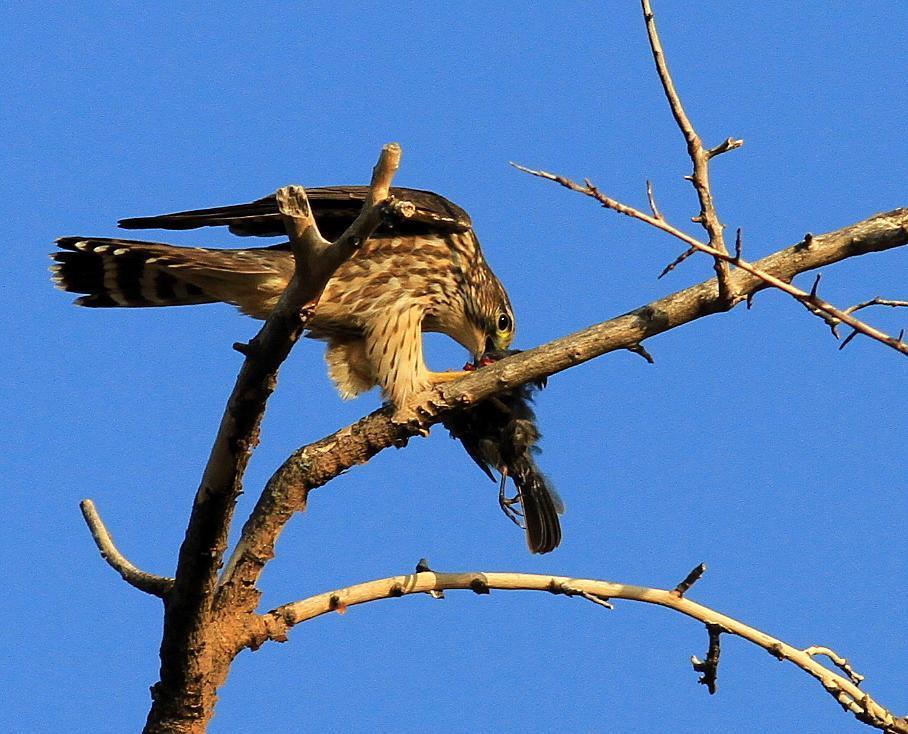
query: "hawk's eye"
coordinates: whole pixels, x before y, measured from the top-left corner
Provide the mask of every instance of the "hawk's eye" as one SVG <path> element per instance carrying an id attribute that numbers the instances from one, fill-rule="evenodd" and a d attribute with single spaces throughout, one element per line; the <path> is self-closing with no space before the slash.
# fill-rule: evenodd
<path id="1" fill-rule="evenodd" d="M 510 330 L 512 325 L 510 317 L 506 313 L 501 313 L 498 318 L 497 326 L 498 330 L 502 332 L 506 332 Z"/>

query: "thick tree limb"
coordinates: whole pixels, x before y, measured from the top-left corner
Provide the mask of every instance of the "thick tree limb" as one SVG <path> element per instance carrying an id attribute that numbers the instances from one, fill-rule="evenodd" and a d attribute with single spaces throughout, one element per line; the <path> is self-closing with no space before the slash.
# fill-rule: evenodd
<path id="1" fill-rule="evenodd" d="M 241 606 L 253 611 L 259 599 L 255 586 L 265 564 L 274 554 L 275 541 L 294 512 L 305 509 L 308 492 L 388 447 L 400 445 L 438 421 L 446 410 L 473 404 L 501 390 L 564 370 L 614 350 L 627 349 L 647 338 L 702 317 L 726 310 L 713 279 L 663 298 L 618 317 L 503 360 L 413 399 L 418 420 L 408 424 L 395 423 L 387 411 L 379 410 L 352 425 L 294 452 L 272 476 L 244 527 L 230 564 L 224 594 L 242 594 Z M 798 274 L 851 257 L 908 245 L 908 209 L 898 209 L 811 239 L 808 247 L 803 241 L 753 263 L 754 267 L 786 283 Z M 744 269 L 731 272 L 731 286 L 741 299 L 768 287 L 767 282 Z"/>
<path id="2" fill-rule="evenodd" d="M 622 599 L 667 607 L 706 624 L 710 632 L 710 661 L 703 665 L 704 682 L 715 688 L 715 668 L 718 661 L 718 633 L 738 636 L 762 648 L 778 659 L 792 663 L 816 679 L 839 704 L 861 721 L 889 733 L 908 734 L 908 719 L 895 716 L 859 687 L 849 667 L 845 677 L 819 663 L 814 656 L 831 652 L 826 647 L 811 647 L 801 650 L 733 618 L 697 603 L 672 590 L 643 587 L 598 580 L 519 573 L 440 573 L 428 571 L 376 580 L 321 594 L 279 607 L 255 618 L 250 622 L 246 646 L 256 648 L 268 640 L 285 641 L 290 630 L 297 624 L 334 611 L 344 611 L 359 604 L 408 595 L 461 589 L 483 594 L 493 590 L 533 590 L 586 598 L 597 603 Z"/>
<path id="3" fill-rule="evenodd" d="M 254 340 L 241 349 L 246 357 L 231 395 L 194 502 L 186 535 L 180 551 L 173 589 L 166 597 L 160 680 L 152 689 L 153 704 L 145 728 L 146 732 L 202 731 L 213 710 L 216 689 L 224 680 L 232 658 L 232 647 L 213 623 L 215 615 L 214 593 L 236 500 L 242 488 L 242 477 L 251 452 L 258 441 L 259 427 L 268 397 L 274 390 L 278 369 L 303 331 L 309 313 L 335 268 L 375 231 L 389 196 L 389 187 L 399 165 L 401 150 L 397 144 L 386 144 L 373 171 L 370 194 L 359 217 L 335 243 L 327 243 L 318 232 L 303 190 L 297 186 L 282 190 L 279 197 L 298 270 L 271 314 Z"/>
<path id="4" fill-rule="evenodd" d="M 133 565 L 117 548 L 110 534 L 91 500 L 87 499 L 80 502 L 80 509 L 103 559 L 130 585 L 146 593 L 162 598 L 169 592 L 173 585 L 173 579 L 145 572 Z"/>

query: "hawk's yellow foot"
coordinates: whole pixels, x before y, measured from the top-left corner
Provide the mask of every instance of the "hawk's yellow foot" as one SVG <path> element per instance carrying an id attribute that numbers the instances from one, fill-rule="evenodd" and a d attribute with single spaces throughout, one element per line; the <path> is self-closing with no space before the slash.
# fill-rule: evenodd
<path id="1" fill-rule="evenodd" d="M 431 385 L 436 385 L 443 384 L 454 381 L 462 377 L 463 377 L 474 373 L 472 371 L 460 370 L 448 370 L 450 371 L 436 372 L 430 372 L 428 375 L 428 379 Z"/>

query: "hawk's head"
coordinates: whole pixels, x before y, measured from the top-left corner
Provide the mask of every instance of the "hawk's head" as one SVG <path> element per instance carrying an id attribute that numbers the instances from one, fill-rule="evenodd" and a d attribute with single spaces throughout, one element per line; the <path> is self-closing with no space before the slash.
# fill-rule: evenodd
<path id="1" fill-rule="evenodd" d="M 467 290 L 466 307 L 466 316 L 472 328 L 470 343 L 463 343 L 477 360 L 484 352 L 507 349 L 513 341 L 516 325 L 513 310 L 506 292 L 501 283 L 491 270 L 483 263 L 483 267 L 475 268 Z"/>
<path id="2" fill-rule="evenodd" d="M 494 276 L 488 306 L 482 312 L 481 318 L 486 340 L 483 348 L 483 352 L 508 349 L 512 342 L 515 334 L 516 324 L 512 308 L 507 295 L 500 282 Z"/>

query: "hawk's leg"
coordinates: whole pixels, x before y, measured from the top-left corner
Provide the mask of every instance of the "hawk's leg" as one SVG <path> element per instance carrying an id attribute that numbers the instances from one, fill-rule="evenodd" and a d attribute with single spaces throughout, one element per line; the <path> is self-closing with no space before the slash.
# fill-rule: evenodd
<path id="1" fill-rule="evenodd" d="M 514 507 L 520 504 L 520 495 L 508 498 L 505 493 L 505 488 L 508 476 L 507 471 L 502 471 L 501 481 L 499 487 L 499 505 L 506 516 L 519 527 L 525 530 L 525 526 L 521 520 L 523 516 L 523 512 Z"/>
<path id="2" fill-rule="evenodd" d="M 436 372 L 428 372 L 428 380 L 431 385 L 435 385 L 442 384 L 456 380 L 467 375 L 474 374 L 470 371 L 460 370 L 450 370 L 452 371 Z"/>

